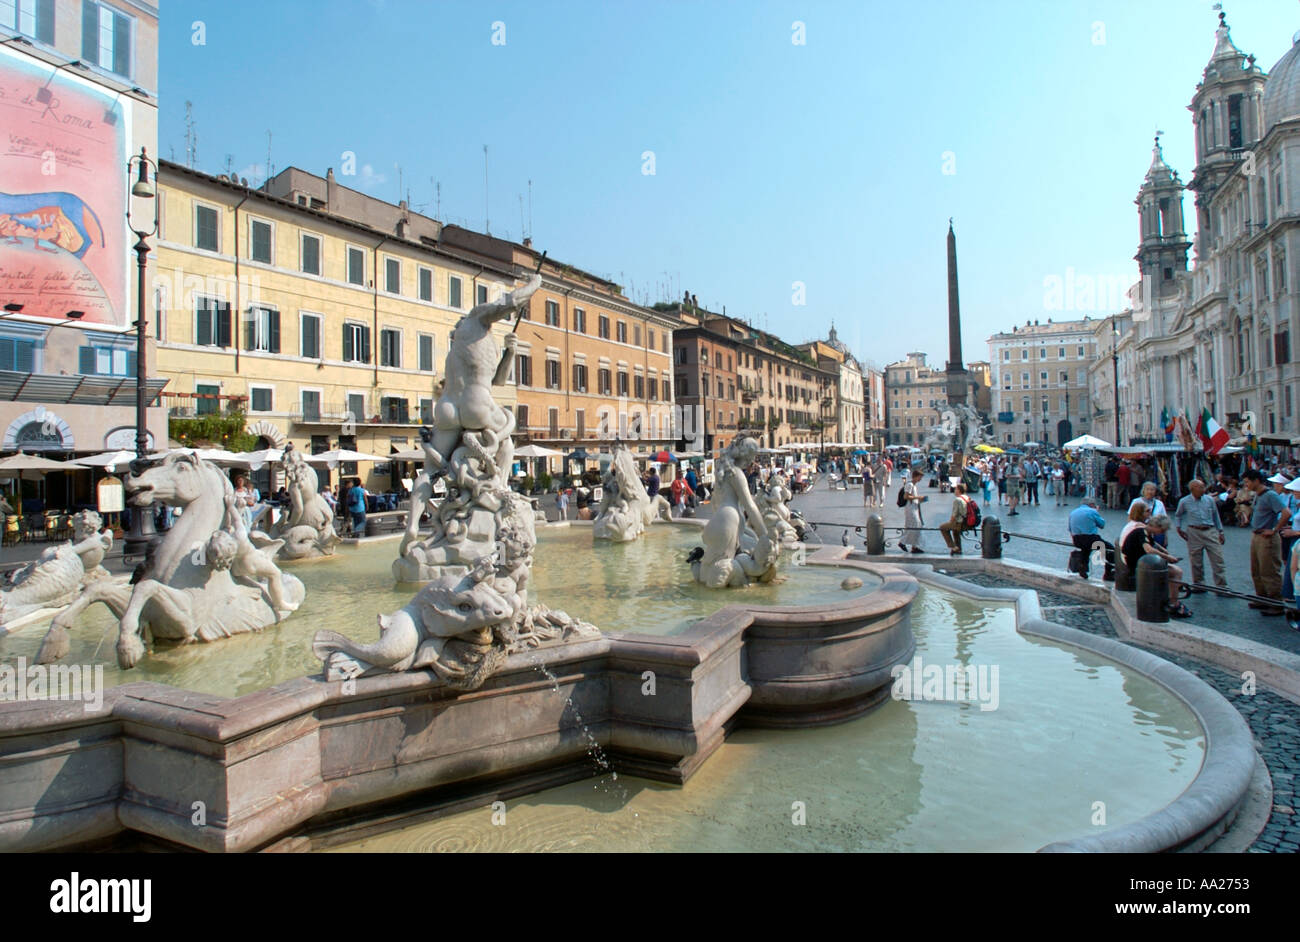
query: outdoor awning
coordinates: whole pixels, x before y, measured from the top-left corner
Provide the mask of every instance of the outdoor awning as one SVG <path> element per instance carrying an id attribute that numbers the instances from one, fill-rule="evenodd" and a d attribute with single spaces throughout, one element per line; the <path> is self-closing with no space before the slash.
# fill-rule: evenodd
<path id="1" fill-rule="evenodd" d="M 136 394 L 136 377 L 83 376 L 18 372 L 0 370 L 0 400 L 41 402 L 47 404 L 71 404 L 134 406 Z M 146 380 L 148 406 L 157 405 L 159 397 L 168 380 L 160 377 L 153 377 Z"/>

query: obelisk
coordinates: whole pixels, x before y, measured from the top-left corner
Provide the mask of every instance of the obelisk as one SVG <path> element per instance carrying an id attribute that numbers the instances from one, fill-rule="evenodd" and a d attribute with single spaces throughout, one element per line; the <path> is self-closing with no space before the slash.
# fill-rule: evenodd
<path id="1" fill-rule="evenodd" d="M 954 234 L 951 217 L 947 240 L 949 358 L 946 366 L 947 382 L 947 397 L 949 405 L 967 404 L 969 392 L 969 376 L 963 364 L 962 353 L 955 232 Z"/>

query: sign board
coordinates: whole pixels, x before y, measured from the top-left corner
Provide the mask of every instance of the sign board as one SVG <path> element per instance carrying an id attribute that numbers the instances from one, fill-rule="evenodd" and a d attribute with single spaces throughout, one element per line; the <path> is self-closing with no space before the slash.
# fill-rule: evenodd
<path id="1" fill-rule="evenodd" d="M 100 480 L 97 487 L 97 508 L 100 513 L 107 513 L 120 512 L 124 510 L 124 488 L 122 480 L 110 475 Z"/>
<path id="2" fill-rule="evenodd" d="M 117 451 L 121 450 L 134 451 L 136 443 L 136 427 L 124 427 L 114 428 L 104 436 L 104 447 L 106 451 Z M 149 449 L 154 448 L 154 439 L 152 433 L 147 433 L 147 445 Z"/>

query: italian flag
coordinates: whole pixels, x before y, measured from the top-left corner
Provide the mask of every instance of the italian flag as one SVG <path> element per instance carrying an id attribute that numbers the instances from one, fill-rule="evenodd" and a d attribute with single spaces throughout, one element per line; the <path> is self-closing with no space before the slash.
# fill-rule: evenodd
<path id="1" fill-rule="evenodd" d="M 1213 417 L 1207 408 L 1203 408 L 1202 413 L 1197 425 L 1197 432 L 1203 443 L 1206 454 L 1213 455 L 1220 451 L 1228 442 L 1230 437 L 1227 431 L 1221 427 Z"/>

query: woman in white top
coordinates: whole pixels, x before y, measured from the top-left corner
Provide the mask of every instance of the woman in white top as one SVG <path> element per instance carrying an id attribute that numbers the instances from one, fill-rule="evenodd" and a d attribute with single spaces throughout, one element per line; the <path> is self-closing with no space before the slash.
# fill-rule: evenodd
<path id="1" fill-rule="evenodd" d="M 919 545 L 921 538 L 920 528 L 924 525 L 919 506 L 927 498 L 919 492 L 918 484 L 924 475 L 918 468 L 911 472 L 903 488 L 905 500 L 904 515 L 904 531 L 898 545 L 901 551 L 917 554 L 924 553 Z"/>
<path id="2" fill-rule="evenodd" d="M 1160 515 L 1168 515 L 1165 506 L 1157 496 L 1157 485 L 1153 482 L 1148 481 L 1142 485 L 1141 495 L 1133 500 L 1130 505 L 1130 511 L 1138 504 L 1144 505 L 1148 509 L 1147 519 Z M 1151 534 L 1155 542 L 1163 547 L 1167 542 L 1167 533 L 1161 532 Z"/>

